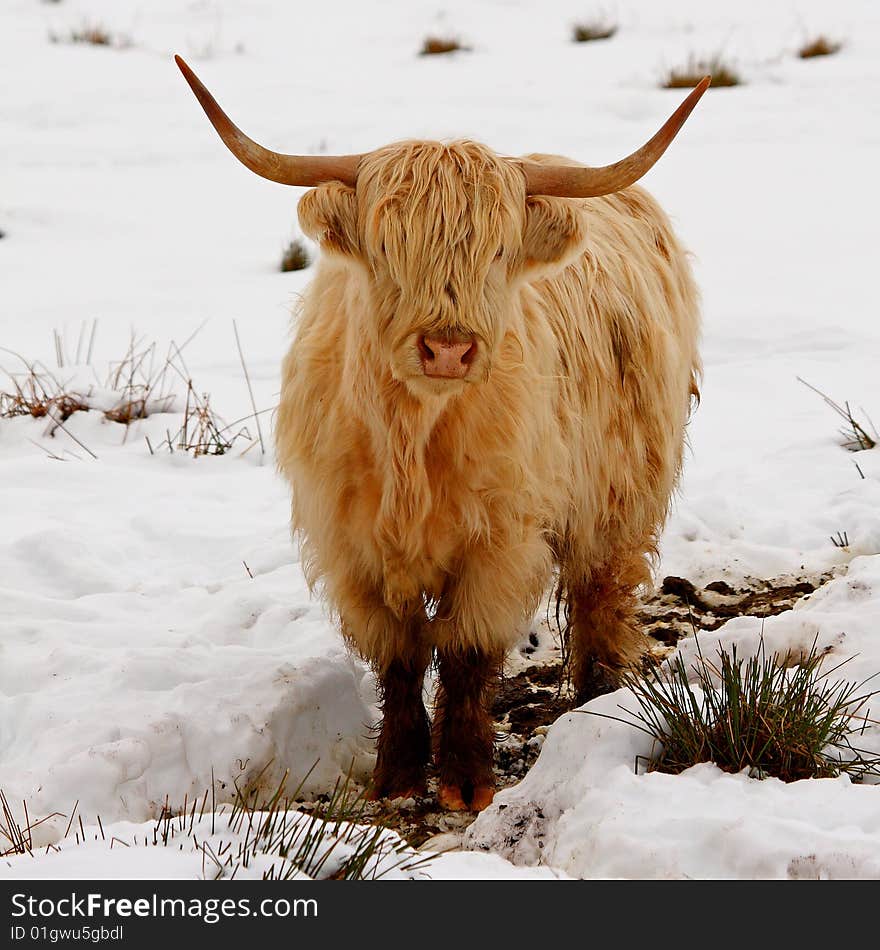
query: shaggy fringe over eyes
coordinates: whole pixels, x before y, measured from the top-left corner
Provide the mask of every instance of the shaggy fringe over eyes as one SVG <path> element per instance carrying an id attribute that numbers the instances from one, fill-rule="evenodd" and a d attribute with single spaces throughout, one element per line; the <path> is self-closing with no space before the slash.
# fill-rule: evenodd
<path id="1" fill-rule="evenodd" d="M 521 240 L 523 207 L 525 200 L 523 176 L 515 167 L 472 142 L 462 141 L 444 145 L 428 142 L 404 142 L 372 153 L 359 173 L 359 230 L 366 242 L 364 250 L 378 276 L 386 269 L 393 282 L 407 293 L 406 305 L 414 312 L 438 316 L 440 325 L 455 327 L 455 313 L 465 307 L 470 325 L 483 309 L 480 291 L 499 250 L 516 248 Z M 479 327 L 487 336 L 489 327 Z"/>

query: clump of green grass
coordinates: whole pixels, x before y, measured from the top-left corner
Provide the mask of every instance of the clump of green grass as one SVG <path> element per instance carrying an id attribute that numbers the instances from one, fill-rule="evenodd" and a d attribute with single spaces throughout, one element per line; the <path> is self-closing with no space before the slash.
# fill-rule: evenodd
<path id="1" fill-rule="evenodd" d="M 439 36 L 427 36 L 424 41 L 419 55 L 439 55 L 452 53 L 458 51 L 466 51 L 470 48 L 465 46 L 456 38 L 451 36 L 443 37 Z"/>
<path id="2" fill-rule="evenodd" d="M 579 43 L 608 39 L 614 36 L 618 30 L 618 24 L 603 17 L 598 17 L 594 19 L 577 23 L 572 27 L 572 40 Z"/>
<path id="3" fill-rule="evenodd" d="M 301 270 L 306 268 L 311 264 L 311 259 L 305 244 L 300 238 L 294 238 L 288 244 L 283 251 L 280 267 L 281 272 L 288 272 Z"/>
<path id="4" fill-rule="evenodd" d="M 842 47 L 842 43 L 831 39 L 824 35 L 820 35 L 805 43 L 798 51 L 798 56 L 803 59 L 832 55 L 838 52 Z"/>
<path id="5" fill-rule="evenodd" d="M 741 77 L 731 63 L 725 61 L 719 53 L 713 56 L 705 58 L 690 56 L 685 66 L 675 67 L 669 70 L 661 82 L 662 88 L 694 88 L 707 75 L 711 77 L 711 86 L 716 87 L 730 87 L 743 84 Z"/>
<path id="6" fill-rule="evenodd" d="M 850 451 L 855 452 L 874 448 L 879 437 L 875 427 L 863 409 L 861 410 L 866 420 L 864 424 L 855 417 L 848 401 L 841 405 L 803 379 L 798 376 L 797 380 L 821 397 L 826 404 L 844 421 L 845 427 L 839 430 L 844 440 L 842 445 Z M 868 433 L 868 426 L 873 432 L 873 437 Z"/>
<path id="7" fill-rule="evenodd" d="M 815 641 L 806 655 L 766 655 L 762 638 L 756 655 L 746 660 L 738 656 L 735 645 L 729 650 L 719 649 L 717 663 L 706 658 L 698 648 L 698 656 L 689 672 L 681 655 L 644 677 L 635 672 L 624 673 L 621 682 L 631 689 L 640 708 L 626 711 L 632 719 L 620 719 L 650 735 L 660 749 L 647 763 L 648 770 L 677 774 L 700 762 L 713 762 L 721 769 L 735 774 L 747 768 L 754 777 L 774 776 L 786 782 L 845 774 L 857 782 L 867 774 L 880 775 L 880 757 L 867 755 L 852 744 L 853 737 L 865 730 L 868 703 L 876 691 L 864 691 L 865 684 L 830 678 L 846 661 L 822 671 L 825 654 L 817 651 Z"/>

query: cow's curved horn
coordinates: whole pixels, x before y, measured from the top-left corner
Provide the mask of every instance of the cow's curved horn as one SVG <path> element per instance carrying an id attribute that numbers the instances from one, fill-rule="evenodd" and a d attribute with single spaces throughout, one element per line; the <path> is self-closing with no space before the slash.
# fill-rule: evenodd
<path id="1" fill-rule="evenodd" d="M 301 156 L 278 153 L 260 146 L 236 127 L 192 70 L 180 56 L 176 55 L 174 59 L 218 134 L 236 158 L 258 175 L 281 184 L 312 187 L 325 182 L 338 181 L 354 187 L 361 155 L 333 156 Z"/>
<path id="2" fill-rule="evenodd" d="M 522 164 L 526 180 L 527 194 L 577 198 L 602 196 L 619 191 L 636 182 L 657 162 L 674 138 L 710 84 L 710 76 L 702 79 L 661 128 L 646 144 L 626 158 L 607 166 L 595 168 L 591 167 L 560 165 L 545 165 L 527 161 Z"/>

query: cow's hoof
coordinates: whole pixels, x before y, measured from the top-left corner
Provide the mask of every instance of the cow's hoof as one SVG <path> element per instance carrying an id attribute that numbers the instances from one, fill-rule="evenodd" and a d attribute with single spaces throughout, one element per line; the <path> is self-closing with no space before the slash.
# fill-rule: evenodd
<path id="1" fill-rule="evenodd" d="M 468 810 L 467 804 L 464 800 L 460 786 L 450 785 L 441 785 L 438 790 L 438 801 L 442 809 L 453 811 L 464 811 Z"/>
<path id="2" fill-rule="evenodd" d="M 438 800 L 441 807 L 449 811 L 466 811 L 479 812 L 486 808 L 492 802 L 494 795 L 494 788 L 490 786 L 475 786 L 469 799 L 465 799 L 461 785 L 441 785 L 438 790 Z"/>
<path id="3" fill-rule="evenodd" d="M 474 790 L 471 800 L 470 810 L 474 812 L 480 812 L 490 805 L 494 799 L 495 789 L 491 786 L 477 786 Z"/>

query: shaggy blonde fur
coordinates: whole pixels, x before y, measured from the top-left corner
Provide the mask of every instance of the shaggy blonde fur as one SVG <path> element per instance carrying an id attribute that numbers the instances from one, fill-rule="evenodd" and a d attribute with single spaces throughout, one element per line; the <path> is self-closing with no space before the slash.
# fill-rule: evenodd
<path id="1" fill-rule="evenodd" d="M 689 405 L 698 380 L 698 299 L 685 254 L 659 206 L 638 186 L 607 197 L 584 200 L 527 197 L 520 166 L 473 142 L 403 142 L 372 153 L 362 162 L 356 190 L 335 183 L 306 192 L 299 209 L 302 227 L 325 251 L 301 305 L 295 340 L 285 360 L 276 434 L 278 463 L 293 487 L 292 518 L 310 585 L 321 581 L 348 640 L 381 671 L 401 657 L 426 656 L 432 648 L 495 654 L 511 645 L 532 617 L 557 565 L 575 626 L 575 654 L 616 666 L 634 659 L 640 647 L 631 616 L 633 589 L 649 578 L 649 565 L 679 472 Z M 465 380 L 429 379 L 422 372 L 415 340 L 425 332 L 475 335 L 478 355 Z M 536 161 L 563 161 L 555 156 L 529 156 Z"/>

